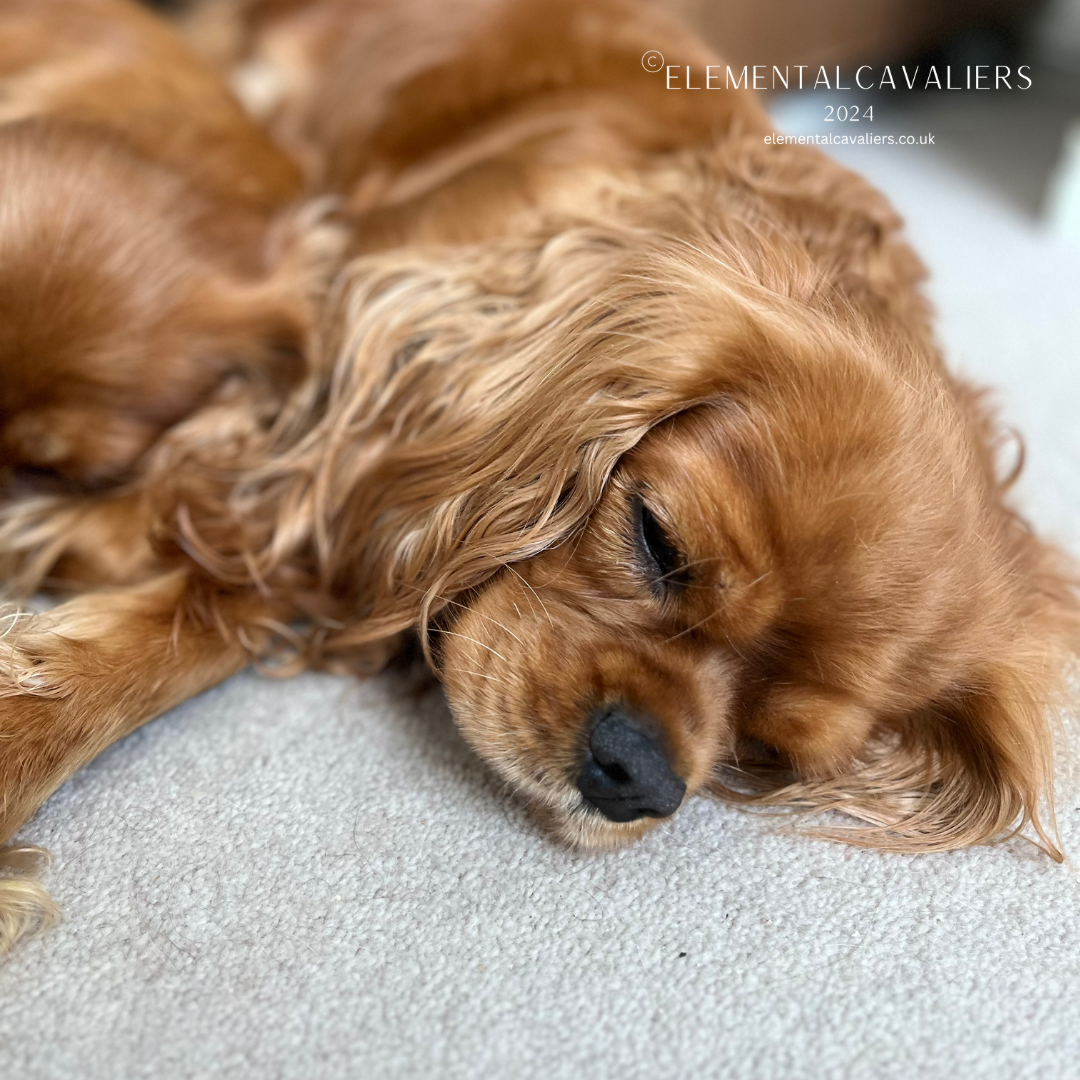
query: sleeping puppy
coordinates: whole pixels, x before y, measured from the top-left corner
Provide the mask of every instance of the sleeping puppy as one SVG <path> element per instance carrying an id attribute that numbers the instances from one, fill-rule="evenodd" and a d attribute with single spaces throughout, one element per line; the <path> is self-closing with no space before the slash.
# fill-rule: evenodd
<path id="1" fill-rule="evenodd" d="M 880 194 L 810 149 L 763 145 L 770 126 L 748 94 L 667 92 L 639 61 L 652 48 L 676 65 L 717 63 L 701 44 L 650 9 L 621 1 L 460 0 L 452 4 L 379 0 L 240 0 L 206 7 L 194 39 L 214 43 L 236 86 L 320 189 L 341 193 L 359 218 L 346 302 L 333 316 L 340 369 L 355 381 L 328 404 L 362 425 L 348 441 L 327 427 L 319 473 L 329 501 L 310 525 L 325 534 L 317 574 L 351 599 L 319 649 L 341 653 L 392 629 L 436 617 L 438 664 L 465 737 L 574 841 L 593 845 L 634 837 L 716 776 L 718 763 L 762 759 L 789 804 L 844 807 L 876 825 L 846 838 L 911 851 L 975 842 L 1030 819 L 1050 849 L 1038 818 L 1049 744 L 1045 716 L 1063 637 L 1075 633 L 1074 597 L 1058 561 L 1004 505 L 994 458 L 1001 437 L 979 394 L 945 372 L 932 339 L 918 260 L 898 236 L 900 222 Z M 234 538 L 235 551 L 260 552 L 273 572 L 267 537 Z M 402 328 L 372 345 L 392 310 Z"/>
<path id="2" fill-rule="evenodd" d="M 398 0 L 240 0 L 208 7 L 191 29 L 304 169 L 308 191 L 340 197 L 352 219 L 351 257 L 333 282 L 303 382 L 257 416 L 245 399 L 214 398 L 163 432 L 120 493 L 12 502 L 0 527 L 0 546 L 27 591 L 67 559 L 67 579 L 108 585 L 34 618 L 15 618 L 5 640 L 0 838 L 9 837 L 74 769 L 133 727 L 257 658 L 280 665 L 375 671 L 410 633 L 419 633 L 466 738 L 564 840 L 588 849 L 632 841 L 699 790 L 801 809 L 842 809 L 865 823 L 831 834 L 888 850 L 928 851 L 981 842 L 1027 826 L 1054 859 L 1048 718 L 1078 626 L 1070 569 L 1007 508 L 996 459 L 1002 435 L 981 396 L 943 369 L 918 285 L 923 273 L 886 201 L 858 178 L 808 148 L 765 145 L 768 122 L 748 93 L 671 94 L 639 61 L 651 49 L 678 65 L 718 62 L 690 34 L 631 0 Z M 71 553 L 90 534 L 108 564 L 141 568 L 111 582 Z M 33 921 L 29 905 L 9 917 L 9 939 Z M 103 513 L 130 526 L 101 531 Z"/>
<path id="3" fill-rule="evenodd" d="M 275 278 L 270 217 L 300 194 L 298 170 L 248 118 L 223 85 L 171 29 L 128 0 L 5 0 L 0 6 L 0 241 L 4 254 L 0 276 L 0 464 L 86 486 L 105 485 L 126 477 L 158 434 L 203 401 L 232 376 L 288 384 L 301 374 L 305 312 L 292 284 Z"/>

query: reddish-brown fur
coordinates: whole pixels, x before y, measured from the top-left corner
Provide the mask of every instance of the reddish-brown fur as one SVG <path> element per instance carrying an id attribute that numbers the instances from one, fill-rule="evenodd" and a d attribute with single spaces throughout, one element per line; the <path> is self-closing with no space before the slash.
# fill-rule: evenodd
<path id="1" fill-rule="evenodd" d="M 747 93 L 671 94 L 639 61 L 656 48 L 672 63 L 709 63 L 708 51 L 676 25 L 629 0 L 407 0 L 241 0 L 206 7 L 190 28 L 303 168 L 308 193 L 342 198 L 353 243 L 306 351 L 307 373 L 292 392 L 174 394 L 174 360 L 159 360 L 148 400 L 158 421 L 144 454 L 112 463 L 125 485 L 95 494 L 20 495 L 0 517 L 0 555 L 22 591 L 50 580 L 103 587 L 36 619 L 9 618 L 0 839 L 11 835 L 66 776 L 111 740 L 257 655 L 293 665 L 375 670 L 409 630 L 426 637 L 463 734 L 565 840 L 587 847 L 632 840 L 652 822 L 613 823 L 586 805 L 575 787 L 590 713 L 618 701 L 654 717 L 687 788 L 790 807 L 842 809 L 865 823 L 832 835 L 897 851 L 936 850 L 984 841 L 1029 824 L 1052 856 L 1049 718 L 1078 625 L 1070 570 L 1003 503 L 1008 481 L 997 474 L 998 428 L 982 397 L 943 369 L 918 287 L 923 271 L 884 198 L 811 149 L 764 146 L 765 117 Z M 685 565 L 667 585 L 650 572 L 633 524 L 643 502 L 663 526 Z M 6 898 L 9 939 L 25 928 L 41 899 L 22 878 Z M 99 451 L 48 463 L 69 479 L 101 481 Z M 27 378 L 10 350 L 4 368 Z"/>
<path id="2" fill-rule="evenodd" d="M 305 325 L 300 299 L 270 273 L 277 257 L 268 241 L 269 218 L 300 194 L 298 170 L 245 115 L 238 104 L 172 30 L 129 0 L 7 0 L 0 9 L 0 243 L 5 251 L 0 277 L 0 462 L 48 469 L 79 484 L 104 484 L 125 476 L 159 432 L 187 414 L 232 375 L 283 386 L 299 377 Z"/>

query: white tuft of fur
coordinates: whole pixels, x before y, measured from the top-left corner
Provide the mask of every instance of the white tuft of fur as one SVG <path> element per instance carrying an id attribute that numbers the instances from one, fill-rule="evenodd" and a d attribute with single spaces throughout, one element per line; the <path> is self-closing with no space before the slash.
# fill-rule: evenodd
<path id="1" fill-rule="evenodd" d="M 18 844 L 0 848 L 0 955 L 5 954 L 22 939 L 42 933 L 54 923 L 58 913 L 56 905 L 38 879 L 51 861 L 49 853 L 35 846 Z"/>

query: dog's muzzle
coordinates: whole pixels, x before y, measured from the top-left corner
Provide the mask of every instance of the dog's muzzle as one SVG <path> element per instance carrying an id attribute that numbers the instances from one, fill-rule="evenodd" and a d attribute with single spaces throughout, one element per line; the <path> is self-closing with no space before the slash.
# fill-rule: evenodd
<path id="1" fill-rule="evenodd" d="M 615 704 L 597 712 L 590 731 L 582 769 L 575 782 L 584 799 L 613 822 L 627 822 L 646 817 L 664 818 L 671 815 L 680 807 L 687 785 L 673 770 L 661 741 L 655 732 L 656 725 L 624 704 Z"/>

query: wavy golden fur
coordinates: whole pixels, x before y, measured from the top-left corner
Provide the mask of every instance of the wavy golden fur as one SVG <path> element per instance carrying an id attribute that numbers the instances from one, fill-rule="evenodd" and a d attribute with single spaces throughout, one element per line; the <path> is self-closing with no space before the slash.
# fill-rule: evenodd
<path id="1" fill-rule="evenodd" d="M 629 0 L 454 0 L 238 0 L 205 6 L 188 28 L 303 169 L 307 195 L 339 198 L 339 212 L 279 204 L 260 220 L 274 283 L 286 282 L 304 369 L 287 379 L 234 384 L 212 368 L 203 396 L 174 415 L 107 488 L 46 492 L 15 484 L 0 514 L 0 559 L 14 591 L 89 590 L 42 616 L 8 616 L 0 713 L 0 840 L 11 836 L 70 773 L 125 732 L 257 658 L 284 673 L 302 664 L 371 672 L 418 632 L 466 737 L 565 841 L 588 847 L 629 841 L 656 821 L 654 806 L 627 818 L 582 786 L 599 722 L 618 716 L 663 757 L 671 783 L 761 805 L 842 810 L 864 822 L 828 835 L 895 851 L 942 850 L 1025 829 L 1056 859 L 1050 791 L 1051 722 L 1078 626 L 1072 569 L 1007 507 L 996 460 L 1004 437 L 983 397 L 942 367 L 919 286 L 923 273 L 885 199 L 812 149 L 764 145 L 767 122 L 748 94 L 669 95 L 638 63 L 647 48 L 686 64 L 713 60 L 685 30 Z M 0 882 L 0 943 L 10 943 L 38 915 L 26 877 Z M 332 274 L 342 235 L 350 248 Z"/>

